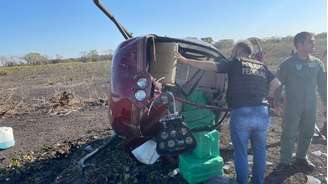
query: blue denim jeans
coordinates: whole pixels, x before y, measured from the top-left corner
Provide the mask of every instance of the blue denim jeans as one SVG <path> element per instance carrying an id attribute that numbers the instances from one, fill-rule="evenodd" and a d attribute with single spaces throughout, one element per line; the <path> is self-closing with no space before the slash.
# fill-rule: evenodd
<path id="1" fill-rule="evenodd" d="M 248 148 L 248 140 L 250 139 L 253 152 L 253 157 L 252 180 L 254 184 L 264 184 L 264 177 L 266 158 L 266 143 L 267 129 L 270 123 L 268 107 L 264 105 L 258 106 L 250 106 L 238 108 L 232 110 L 230 116 L 230 129 L 231 139 L 233 144 L 234 150 L 234 160 L 235 168 L 237 175 L 237 180 L 238 184 L 248 184 L 248 156 L 247 152 Z"/>

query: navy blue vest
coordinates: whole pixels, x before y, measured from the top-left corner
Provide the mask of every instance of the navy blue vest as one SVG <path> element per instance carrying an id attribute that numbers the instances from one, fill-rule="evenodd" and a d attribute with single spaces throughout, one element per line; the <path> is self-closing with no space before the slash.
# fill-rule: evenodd
<path id="1" fill-rule="evenodd" d="M 266 97 L 267 97 L 270 79 L 269 78 L 269 72 L 266 66 L 260 62 L 252 59 L 246 58 L 239 59 L 235 59 L 231 61 L 228 74 L 228 84 L 227 101 L 230 108 L 236 108 L 246 106 L 254 106 L 263 105 L 263 104 L 267 105 Z"/>

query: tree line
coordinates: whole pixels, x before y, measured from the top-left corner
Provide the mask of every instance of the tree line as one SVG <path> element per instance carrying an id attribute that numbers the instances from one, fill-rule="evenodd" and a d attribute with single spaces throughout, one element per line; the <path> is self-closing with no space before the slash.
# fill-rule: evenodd
<path id="1" fill-rule="evenodd" d="M 26 65 L 33 65 L 52 64 L 56 63 L 75 62 L 95 62 L 100 61 L 111 60 L 112 58 L 112 52 L 113 51 L 109 50 L 105 53 L 101 54 L 96 50 L 92 50 L 88 51 L 83 51 L 80 53 L 80 57 L 74 58 L 65 58 L 62 56 L 58 54 L 54 57 L 56 58 L 49 59 L 48 56 L 42 54 L 37 52 L 31 52 L 26 54 L 22 57 L 8 56 L 10 57 L 0 56 L 0 65 L 5 66 Z"/>
<path id="2" fill-rule="evenodd" d="M 97 50 L 92 50 L 88 51 L 83 51 L 80 53 L 80 57 L 74 58 L 64 58 L 60 55 L 58 53 L 54 59 L 50 59 L 45 55 L 40 54 L 42 53 L 33 52 L 29 53 L 22 57 L 6 57 L 0 56 L 0 65 L 7 66 L 13 66 L 19 64 L 27 64 L 32 65 L 47 64 L 67 62 L 94 62 L 108 60 L 112 60 L 112 50 L 109 50 L 105 53 L 100 54 Z M 293 36 L 288 36 L 286 37 L 271 37 L 262 39 L 263 49 L 266 54 L 266 61 L 268 65 L 277 65 L 283 60 L 291 54 L 293 49 Z M 229 39 L 223 39 L 216 41 L 211 37 L 205 37 L 200 39 L 211 44 L 220 50 L 225 56 L 229 57 L 233 46 L 237 40 Z M 322 59 L 323 55 L 327 52 L 327 33 L 321 33 L 316 35 L 315 34 L 316 42 L 316 49 L 314 55 Z M 196 39 L 198 38 L 188 37 L 191 39 Z"/>

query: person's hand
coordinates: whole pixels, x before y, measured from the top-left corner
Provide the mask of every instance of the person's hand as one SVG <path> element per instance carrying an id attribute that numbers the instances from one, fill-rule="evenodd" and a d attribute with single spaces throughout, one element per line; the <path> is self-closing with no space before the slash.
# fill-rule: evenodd
<path id="1" fill-rule="evenodd" d="M 278 116 L 282 116 L 283 114 L 284 105 L 284 101 L 282 99 L 272 98 L 274 97 L 269 97 L 268 99 L 270 107 L 274 114 Z"/>
<path id="2" fill-rule="evenodd" d="M 282 116 L 284 113 L 285 107 L 287 103 L 287 98 L 288 97 L 284 96 L 283 97 L 282 96 L 280 100 L 279 98 L 277 105 L 278 104 L 277 110 Z"/>

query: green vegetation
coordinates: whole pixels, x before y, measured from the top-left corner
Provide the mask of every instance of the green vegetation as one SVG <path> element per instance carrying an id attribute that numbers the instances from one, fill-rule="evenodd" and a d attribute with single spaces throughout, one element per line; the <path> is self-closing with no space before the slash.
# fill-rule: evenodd
<path id="1" fill-rule="evenodd" d="M 48 60 L 47 56 L 44 56 L 39 53 L 35 53 L 31 52 L 33 53 L 29 53 L 24 56 L 25 61 L 26 59 L 27 64 L 37 65 L 38 64 L 47 64 Z"/>
<path id="2" fill-rule="evenodd" d="M 49 74 L 54 72 L 52 71 L 59 71 L 54 75 L 58 76 L 62 76 L 59 74 L 61 73 L 67 74 L 67 71 L 73 71 L 70 73 L 78 73 L 82 71 L 86 73 L 95 73 L 93 72 L 102 73 L 107 73 L 111 62 L 109 61 L 100 61 L 96 63 L 98 64 L 90 63 L 70 62 L 45 65 L 18 65 L 14 66 L 0 67 L 0 74 L 6 75 L 11 73 L 24 74 L 28 75 L 39 74 Z"/>
<path id="3" fill-rule="evenodd" d="M 292 53 L 293 48 L 294 50 L 293 43 L 293 37 L 291 36 L 286 36 L 288 37 L 277 38 L 279 37 L 262 38 L 263 48 L 266 54 L 266 63 L 275 70 L 276 65 L 277 66 Z M 314 55 L 322 60 L 323 60 L 323 56 L 327 49 L 327 33 L 322 33 L 315 35 L 316 43 L 316 49 Z M 234 40 L 230 39 L 224 39 L 213 43 L 213 45 L 219 49 L 225 56 L 229 57 L 234 43 Z M 202 40 L 211 40 L 211 38 L 205 38 Z"/>

